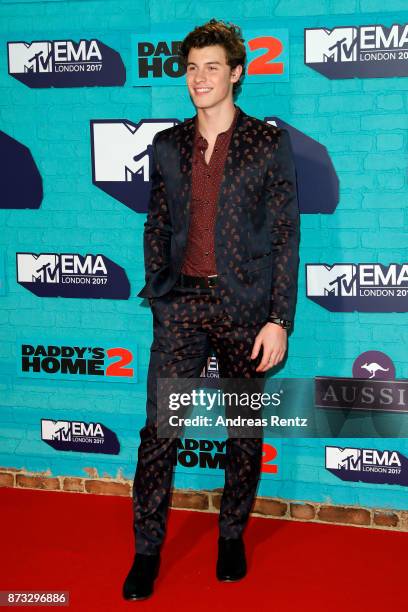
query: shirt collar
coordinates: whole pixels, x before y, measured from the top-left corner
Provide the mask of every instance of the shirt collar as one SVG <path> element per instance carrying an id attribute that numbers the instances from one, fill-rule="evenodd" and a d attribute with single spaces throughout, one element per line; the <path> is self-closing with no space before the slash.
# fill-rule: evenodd
<path id="1" fill-rule="evenodd" d="M 230 127 L 226 130 L 218 134 L 217 137 L 221 135 L 229 136 L 233 132 L 240 112 L 240 108 L 234 104 L 235 109 L 235 113 L 232 121 Z M 201 134 L 198 127 L 198 114 L 195 117 L 195 140 L 202 140 L 203 142 L 202 144 L 206 143 L 208 145 L 207 141 Z"/>

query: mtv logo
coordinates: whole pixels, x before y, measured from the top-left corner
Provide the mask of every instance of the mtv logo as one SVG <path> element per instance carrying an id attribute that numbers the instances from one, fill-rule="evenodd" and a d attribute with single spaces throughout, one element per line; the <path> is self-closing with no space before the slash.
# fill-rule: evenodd
<path id="1" fill-rule="evenodd" d="M 265 117 L 265 121 L 270 125 L 287 130 L 289 134 L 297 178 L 297 190 L 300 214 L 323 213 L 330 214 L 334 212 L 339 201 L 339 180 L 329 154 L 326 147 L 300 130 L 276 116 Z"/>
<path id="2" fill-rule="evenodd" d="M 42 433 L 42 440 L 48 440 L 69 441 L 71 437 L 70 430 L 70 426 L 69 422 L 63 421 L 57 421 L 41 419 Z"/>
<path id="3" fill-rule="evenodd" d="M 91 135 L 92 181 L 98 188 L 137 212 L 147 213 L 150 191 L 150 182 L 152 149 L 151 144 L 156 133 L 173 126 L 180 121 L 175 120 L 143 120 L 136 124 L 127 120 L 114 120 L 110 121 L 100 120 L 91 121 Z"/>
<path id="4" fill-rule="evenodd" d="M 143 120 L 138 125 L 123 119 L 113 121 L 91 121 L 93 176 L 95 182 L 131 182 L 136 177 L 145 183 L 149 181 L 150 160 L 148 148 L 151 144 L 156 133 L 174 125 L 176 121 L 155 121 Z"/>
<path id="5" fill-rule="evenodd" d="M 306 264 L 306 274 L 307 296 L 326 296 L 330 295 L 347 297 L 356 296 L 357 265 L 352 264 L 336 264 L 332 266 L 325 264 Z"/>
<path id="6" fill-rule="evenodd" d="M 52 72 L 53 67 L 52 60 L 52 44 L 47 41 L 37 41 L 32 43 L 20 42 L 12 42 L 8 43 L 8 53 L 9 73 L 13 74 L 33 72 L 34 73 L 41 73 Z"/>
<path id="7" fill-rule="evenodd" d="M 20 283 L 34 283 L 38 282 L 43 283 L 59 283 L 59 255 L 50 253 L 48 254 L 22 253 L 17 253 L 17 281 Z"/>
<path id="8" fill-rule="evenodd" d="M 352 62 L 357 60 L 357 52 L 358 30 L 356 27 L 339 27 L 332 30 L 321 28 L 305 29 L 305 63 L 310 64 L 317 63 Z"/>
<path id="9" fill-rule="evenodd" d="M 326 468 L 329 469 L 340 470 L 338 469 L 352 470 L 356 471 L 361 469 L 361 449 L 351 448 L 331 447 L 326 446 Z"/>

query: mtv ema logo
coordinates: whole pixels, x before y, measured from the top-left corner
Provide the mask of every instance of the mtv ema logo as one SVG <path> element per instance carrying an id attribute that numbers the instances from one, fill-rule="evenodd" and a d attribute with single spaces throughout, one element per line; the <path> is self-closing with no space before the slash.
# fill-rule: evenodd
<path id="1" fill-rule="evenodd" d="M 331 29 L 323 28 L 306 28 L 304 34 L 304 44 L 305 64 L 330 79 L 391 77 L 408 75 L 408 25 L 395 24 L 390 27 L 380 25 L 342 26 Z"/>
<path id="2" fill-rule="evenodd" d="M 208 357 L 207 361 L 201 372 L 200 377 L 211 378 L 219 378 L 219 370 L 217 358 L 215 356 L 212 356 Z"/>
<path id="3" fill-rule="evenodd" d="M 332 265 L 326 264 L 306 264 L 306 293 L 308 298 L 330 311 L 335 312 L 350 312 L 354 311 L 367 312 L 408 312 L 408 264 L 391 264 L 387 266 L 380 264 L 336 264 Z"/>
<path id="4" fill-rule="evenodd" d="M 408 486 L 408 459 L 403 455 L 397 451 L 369 449 L 363 448 L 345 448 L 330 446 L 326 446 L 326 458 L 325 465 L 326 469 L 342 480 L 347 481 L 356 481 L 383 484 L 395 484 Z"/>
<path id="5" fill-rule="evenodd" d="M 41 439 L 56 450 L 96 453 L 113 454 L 118 454 L 120 449 L 119 442 L 115 433 L 111 430 L 100 423 L 88 423 L 81 421 L 57 421 L 46 419 L 41 419 Z"/>
<path id="6" fill-rule="evenodd" d="M 82 256 L 76 253 L 45 253 L 41 254 L 29 253 L 17 253 L 17 282 L 39 297 L 101 298 L 118 299 L 128 299 L 130 294 L 130 286 L 125 270 L 104 255 L 89 255 Z"/>
<path id="7" fill-rule="evenodd" d="M 103 191 L 137 212 L 143 213 L 147 211 L 150 188 L 150 180 L 152 157 L 152 142 L 157 133 L 178 123 L 178 119 L 160 120 L 153 120 L 145 119 L 136 124 L 128 120 L 95 120 L 90 122 L 91 136 L 92 182 Z"/>
<path id="8" fill-rule="evenodd" d="M 35 41 L 29 43 L 21 41 L 15 42 L 8 42 L 8 70 L 10 75 L 32 88 L 98 86 L 106 86 L 123 85 L 126 80 L 126 70 L 119 53 L 97 39 L 81 39 L 78 43 L 71 40 Z"/>

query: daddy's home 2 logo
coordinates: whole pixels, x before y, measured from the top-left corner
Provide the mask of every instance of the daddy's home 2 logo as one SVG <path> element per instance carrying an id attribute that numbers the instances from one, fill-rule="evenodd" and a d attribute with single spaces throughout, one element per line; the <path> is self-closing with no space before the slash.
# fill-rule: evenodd
<path id="1" fill-rule="evenodd" d="M 344 481 L 365 482 L 379 484 L 394 484 L 408 486 L 408 459 L 398 451 L 394 450 L 382 450 L 363 448 L 344 448 L 332 446 L 326 446 L 325 468 L 337 477 Z"/>
<path id="2" fill-rule="evenodd" d="M 163 77 L 168 77 L 172 79 L 180 77 L 185 74 L 185 68 L 179 60 L 179 49 L 183 40 L 135 39 L 134 44 L 136 51 L 136 74 L 140 84 L 146 85 L 146 79 L 151 83 L 151 79 L 160 79 Z"/>
<path id="3" fill-rule="evenodd" d="M 136 35 L 132 36 L 132 85 L 138 86 L 155 85 L 175 85 L 186 86 L 183 77 L 186 73 L 186 69 L 179 56 L 180 47 L 185 35 L 185 31 L 176 32 L 172 30 L 167 33 L 161 30 L 160 34 Z M 260 23 L 259 27 L 245 28 L 244 34 L 247 56 L 246 79 L 251 83 L 259 83 L 275 81 L 285 81 L 289 79 L 289 38 L 288 29 L 265 27 L 264 23 Z"/>
<path id="4" fill-rule="evenodd" d="M 315 406 L 325 408 L 402 413 L 408 413 L 408 379 L 395 379 L 395 367 L 389 356 L 380 351 L 366 351 L 358 356 L 353 365 L 353 378 L 339 377 L 328 377 L 320 376 L 315 378 Z"/>
<path id="5" fill-rule="evenodd" d="M 226 440 L 200 440 L 188 438 L 183 439 L 178 438 L 176 443 L 177 453 L 174 464 L 185 468 L 218 469 L 224 470 L 226 458 Z M 278 454 L 277 448 L 265 442 L 263 443 L 262 472 L 274 474 L 278 473 L 278 465 L 274 462 Z"/>
<path id="6" fill-rule="evenodd" d="M 82 39 L 77 42 L 69 39 L 63 40 L 48 40 L 27 42 L 21 41 L 8 42 L 8 70 L 10 75 L 31 88 L 64 87 L 104 86 L 124 85 L 126 79 L 126 70 L 119 53 L 97 39 Z"/>
<path id="7" fill-rule="evenodd" d="M 41 419 L 41 439 L 55 450 L 93 453 L 114 454 L 118 454 L 120 450 L 119 442 L 115 433 L 104 425 L 98 422 L 70 421 Z"/>
<path id="8" fill-rule="evenodd" d="M 39 297 L 95 298 L 122 299 L 128 299 L 130 294 L 130 285 L 124 269 L 103 255 L 89 255 L 82 256 L 76 253 L 16 253 L 17 282 Z"/>
<path id="9" fill-rule="evenodd" d="M 306 293 L 308 298 L 328 310 L 334 312 L 350 312 L 354 311 L 367 312 L 408 312 L 408 263 L 398 264 L 394 263 L 387 265 L 372 263 L 357 264 L 345 263 L 337 263 L 332 265 L 326 264 L 306 264 Z"/>
<path id="10" fill-rule="evenodd" d="M 116 344 L 105 346 L 91 344 L 69 345 L 21 343 L 19 348 L 20 358 L 19 375 L 33 377 L 59 378 L 85 381 L 136 382 L 136 347 L 127 342 L 125 346 Z"/>
<path id="11" fill-rule="evenodd" d="M 305 47 L 305 64 L 330 79 L 396 77 L 408 76 L 408 24 L 395 24 L 389 27 L 377 24 L 376 25 L 342 26 L 330 29 L 326 28 L 309 28 L 305 29 L 304 43 Z"/>

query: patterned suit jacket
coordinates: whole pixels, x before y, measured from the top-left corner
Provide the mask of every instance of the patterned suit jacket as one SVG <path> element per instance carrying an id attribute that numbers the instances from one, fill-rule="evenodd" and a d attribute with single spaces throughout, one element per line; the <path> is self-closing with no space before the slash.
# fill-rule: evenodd
<path id="1" fill-rule="evenodd" d="M 296 304 L 300 229 L 295 170 L 288 132 L 246 114 L 238 106 L 239 112 L 228 150 L 219 194 L 215 233 L 215 243 L 217 271 L 220 276 L 217 288 L 232 319 L 241 324 L 266 321 L 269 315 L 293 321 Z M 151 172 L 151 195 L 144 230 L 145 285 L 138 295 L 142 297 L 155 298 L 165 295 L 174 287 L 180 272 L 186 247 L 189 223 L 194 129 L 194 117 L 160 132 L 153 139 L 153 160 Z"/>

